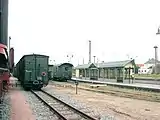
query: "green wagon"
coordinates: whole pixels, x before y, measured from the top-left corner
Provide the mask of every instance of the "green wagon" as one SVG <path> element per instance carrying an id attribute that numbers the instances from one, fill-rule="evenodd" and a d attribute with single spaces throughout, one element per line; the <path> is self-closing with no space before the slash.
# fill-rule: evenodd
<path id="1" fill-rule="evenodd" d="M 43 87 L 48 85 L 48 64 L 49 56 L 37 54 L 31 54 L 27 55 L 24 55 L 17 64 L 16 67 L 16 75 L 21 82 L 22 86 L 26 89 L 41 89 Z"/>

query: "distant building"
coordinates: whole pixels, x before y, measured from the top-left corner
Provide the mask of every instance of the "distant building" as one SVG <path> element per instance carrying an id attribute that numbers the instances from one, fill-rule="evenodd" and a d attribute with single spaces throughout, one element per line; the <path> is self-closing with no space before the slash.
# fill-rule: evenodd
<path id="1" fill-rule="evenodd" d="M 153 58 L 151 59 L 150 59 L 146 62 L 143 64 L 139 64 L 136 66 L 141 65 L 139 66 L 140 68 L 138 70 L 138 74 L 152 74 L 154 72 L 155 64 L 155 59 Z M 160 62 L 160 61 L 157 60 L 157 66 L 159 66 Z"/>

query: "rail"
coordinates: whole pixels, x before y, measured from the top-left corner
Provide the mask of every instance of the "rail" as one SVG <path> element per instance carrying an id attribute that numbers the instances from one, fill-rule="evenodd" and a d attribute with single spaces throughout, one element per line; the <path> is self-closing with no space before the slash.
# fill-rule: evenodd
<path id="1" fill-rule="evenodd" d="M 61 100 L 50 94 L 45 91 L 42 90 L 37 92 L 41 92 L 48 96 L 53 100 L 53 99 L 64 106 L 65 106 L 71 110 L 75 112 L 73 113 L 76 113 L 82 117 L 88 120 L 96 120 L 96 119 L 84 113 L 70 105 L 66 103 Z M 60 112 L 50 105 L 52 103 L 48 103 L 43 99 L 45 98 L 42 98 L 39 94 L 32 90 L 30 91 L 40 100 L 48 107 L 51 109 L 49 110 L 51 110 L 57 114 L 57 116 L 63 120 L 69 120 L 64 116 L 66 115 L 64 115 Z"/>

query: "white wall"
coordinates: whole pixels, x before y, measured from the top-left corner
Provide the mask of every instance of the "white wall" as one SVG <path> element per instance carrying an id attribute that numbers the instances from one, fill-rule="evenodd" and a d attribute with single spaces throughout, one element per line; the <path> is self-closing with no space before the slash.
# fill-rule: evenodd
<path id="1" fill-rule="evenodd" d="M 152 64 L 144 64 L 144 66 L 139 68 L 138 70 L 138 74 L 151 74 L 152 73 L 152 69 L 150 69 L 148 68 L 154 65 Z"/>

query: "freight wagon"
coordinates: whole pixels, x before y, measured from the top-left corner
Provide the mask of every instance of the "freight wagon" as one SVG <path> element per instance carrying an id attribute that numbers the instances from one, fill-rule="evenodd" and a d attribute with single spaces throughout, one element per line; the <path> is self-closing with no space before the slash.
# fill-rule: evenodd
<path id="1" fill-rule="evenodd" d="M 16 65 L 16 72 L 15 72 L 17 77 L 21 83 L 25 90 L 26 89 L 41 89 L 43 87 L 48 85 L 48 64 L 49 56 L 42 55 L 38 54 L 30 54 L 28 55 L 24 55 L 19 61 Z"/>
<path id="2" fill-rule="evenodd" d="M 70 63 L 64 63 L 57 65 L 53 66 L 53 71 L 52 69 L 53 73 L 53 80 L 64 81 L 70 80 L 72 77 L 72 71 L 73 65 Z"/>

